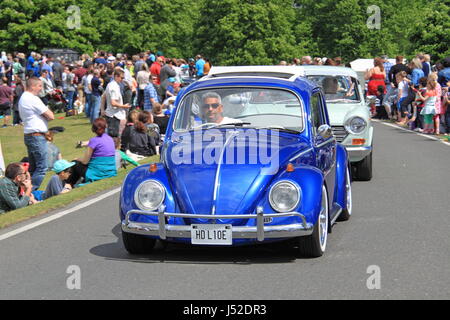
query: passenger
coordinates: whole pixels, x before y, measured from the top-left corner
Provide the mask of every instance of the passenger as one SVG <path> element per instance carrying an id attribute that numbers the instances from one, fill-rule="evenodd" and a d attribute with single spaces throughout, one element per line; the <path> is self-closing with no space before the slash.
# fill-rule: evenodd
<path id="1" fill-rule="evenodd" d="M 326 99 L 327 100 L 333 100 L 342 98 L 342 96 L 341 95 L 337 93 L 338 89 L 338 82 L 336 78 L 332 77 L 327 77 L 322 80 L 322 85 Z"/>

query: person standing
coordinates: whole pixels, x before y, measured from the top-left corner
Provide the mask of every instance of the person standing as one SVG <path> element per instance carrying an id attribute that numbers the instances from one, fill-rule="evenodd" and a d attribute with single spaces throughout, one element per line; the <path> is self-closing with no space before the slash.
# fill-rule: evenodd
<path id="1" fill-rule="evenodd" d="M 125 77 L 125 73 L 123 69 L 117 67 L 114 72 L 114 80 L 109 83 L 106 88 L 105 94 L 106 104 L 106 108 L 105 113 L 108 129 L 108 135 L 112 137 L 117 137 L 121 135 L 120 128 L 120 120 L 126 120 L 126 111 L 130 108 L 130 104 L 124 104 L 120 86 Z"/>
<path id="2" fill-rule="evenodd" d="M 25 90 L 24 85 L 20 76 L 16 76 L 16 86 L 14 89 L 13 111 L 13 124 L 14 126 L 18 125 L 22 122 L 20 116 L 18 106 L 19 101 L 21 97 Z"/>
<path id="3" fill-rule="evenodd" d="M 48 121 L 54 120 L 54 114 L 41 100 L 38 96 L 42 89 L 43 85 L 41 80 L 35 77 L 31 77 L 26 84 L 26 90 L 22 95 L 19 101 L 19 110 L 20 116 L 24 124 L 24 141 L 27 148 L 33 187 L 35 190 L 39 188 L 45 176 L 47 169 L 47 142 L 44 134 L 48 131 Z"/>
<path id="4" fill-rule="evenodd" d="M 368 69 L 365 75 L 365 80 L 369 80 L 368 85 L 368 95 L 371 96 L 376 96 L 377 94 L 378 86 L 383 86 L 385 89 L 385 83 L 386 75 L 382 59 L 378 57 L 374 59 L 374 67 L 370 69 Z"/>
<path id="5" fill-rule="evenodd" d="M 74 99 L 76 91 L 76 87 L 74 82 L 75 76 L 73 72 L 73 68 L 74 67 L 70 66 L 69 67 L 65 67 L 64 72 L 62 76 L 63 86 L 64 91 L 67 101 L 67 109 L 69 110 L 73 109 Z"/>
<path id="6" fill-rule="evenodd" d="M 2 127 L 4 128 L 8 126 L 10 117 L 11 115 L 11 110 L 13 99 L 13 92 L 12 88 L 8 86 L 7 81 L 8 83 L 8 79 L 4 76 L 0 81 L 0 115 L 5 117 L 4 118 L 4 124 Z"/>
<path id="7" fill-rule="evenodd" d="M 100 76 L 100 72 L 98 69 L 94 69 L 93 77 L 91 81 L 90 86 L 92 94 L 91 99 L 91 103 L 90 120 L 92 124 L 100 115 L 100 110 L 101 96 L 103 89 Z"/>
<path id="8" fill-rule="evenodd" d="M 197 78 L 200 78 L 204 76 L 204 66 L 206 62 L 203 59 L 201 55 L 197 55 L 196 58 L 197 62 L 196 60 L 195 67 L 197 71 L 196 74 Z"/>
<path id="9" fill-rule="evenodd" d="M 157 78 L 151 74 L 150 79 L 150 83 L 148 83 L 144 90 L 144 110 L 151 111 L 156 102 L 160 103 L 159 102 L 159 95 L 158 95 L 156 86 Z"/>

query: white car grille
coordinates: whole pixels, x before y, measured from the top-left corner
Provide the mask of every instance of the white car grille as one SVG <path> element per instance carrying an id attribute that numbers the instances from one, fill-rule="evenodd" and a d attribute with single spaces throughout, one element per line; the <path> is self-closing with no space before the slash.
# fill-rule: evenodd
<path id="1" fill-rule="evenodd" d="M 344 126 L 332 126 L 332 130 L 335 137 L 337 141 L 337 142 L 341 143 L 348 135 L 348 133 L 345 128 Z"/>

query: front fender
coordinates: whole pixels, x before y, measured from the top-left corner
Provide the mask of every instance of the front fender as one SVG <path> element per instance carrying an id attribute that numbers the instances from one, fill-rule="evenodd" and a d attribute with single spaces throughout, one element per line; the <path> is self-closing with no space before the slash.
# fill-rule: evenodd
<path id="1" fill-rule="evenodd" d="M 324 175 L 320 170 L 311 166 L 299 165 L 293 167 L 296 169 L 292 172 L 284 171 L 276 178 L 266 190 L 266 194 L 261 203 L 264 209 L 264 212 L 275 212 L 271 206 L 269 200 L 269 193 L 272 187 L 278 182 L 282 180 L 288 180 L 297 184 L 301 191 L 301 200 L 296 210 L 298 212 L 304 215 L 308 223 L 316 224 L 321 208 L 321 203 L 322 187 L 324 183 Z M 276 218 L 280 220 L 273 221 L 273 224 L 293 223 L 295 221 L 288 221 L 288 219 L 299 219 L 297 218 Z"/>

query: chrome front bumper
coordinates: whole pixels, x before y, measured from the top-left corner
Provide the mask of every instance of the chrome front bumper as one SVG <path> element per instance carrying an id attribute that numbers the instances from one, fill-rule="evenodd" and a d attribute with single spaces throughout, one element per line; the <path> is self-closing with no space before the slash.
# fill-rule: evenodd
<path id="1" fill-rule="evenodd" d="M 357 146 L 345 146 L 345 147 L 347 151 L 351 162 L 360 161 L 370 154 L 372 151 L 372 147 L 370 146 L 361 146 L 363 147 Z"/>
<path id="2" fill-rule="evenodd" d="M 152 236 L 157 236 L 164 240 L 168 238 L 191 238 L 191 225 L 172 225 L 166 223 L 166 218 L 171 217 L 179 218 L 202 219 L 214 220 L 251 219 L 256 219 L 256 226 L 232 226 L 232 233 L 233 239 L 256 239 L 263 242 L 266 238 L 289 238 L 301 236 L 306 236 L 312 234 L 314 225 L 307 222 L 305 216 L 297 212 L 270 214 L 264 214 L 259 207 L 256 214 L 236 215 L 205 215 L 164 212 L 165 208 L 160 208 L 159 212 L 151 212 L 139 210 L 131 210 L 127 212 L 125 219 L 122 223 L 122 232 Z M 291 217 L 296 216 L 301 218 L 302 223 L 286 225 L 264 226 L 264 219 L 268 218 Z M 158 223 L 151 223 L 133 222 L 129 220 L 131 214 L 138 214 L 158 217 Z"/>

